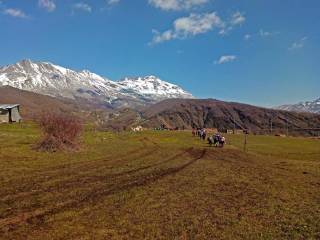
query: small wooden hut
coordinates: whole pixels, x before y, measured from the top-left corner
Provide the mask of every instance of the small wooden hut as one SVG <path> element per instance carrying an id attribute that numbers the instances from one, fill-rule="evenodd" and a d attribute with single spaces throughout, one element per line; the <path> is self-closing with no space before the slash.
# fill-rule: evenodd
<path id="1" fill-rule="evenodd" d="M 20 105 L 18 104 L 0 104 L 0 123 L 7 123 L 20 122 L 22 119 L 20 115 Z"/>

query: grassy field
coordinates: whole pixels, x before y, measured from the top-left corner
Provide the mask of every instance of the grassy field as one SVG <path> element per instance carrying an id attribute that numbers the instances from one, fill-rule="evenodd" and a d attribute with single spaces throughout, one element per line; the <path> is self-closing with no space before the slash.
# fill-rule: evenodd
<path id="1" fill-rule="evenodd" d="M 248 136 L 247 152 L 243 152 L 243 136 L 237 135 L 226 136 L 229 143 L 224 149 L 209 148 L 204 142 L 192 137 L 190 132 L 169 132 L 117 133 L 85 131 L 81 151 L 68 153 L 44 153 L 33 151 L 31 146 L 39 139 L 39 132 L 34 125 L 0 125 L 0 239 L 172 239 L 320 239 L 320 140 L 299 138 L 282 138 L 263 136 Z"/>

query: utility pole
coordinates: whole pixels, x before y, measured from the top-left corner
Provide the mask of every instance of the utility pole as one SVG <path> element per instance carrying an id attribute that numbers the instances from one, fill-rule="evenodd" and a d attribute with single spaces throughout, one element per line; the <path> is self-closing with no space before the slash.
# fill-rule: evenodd
<path id="1" fill-rule="evenodd" d="M 235 134 L 235 127 L 236 129 L 235 123 L 235 119 L 233 115 L 233 134 Z"/>
<path id="2" fill-rule="evenodd" d="M 247 152 L 247 131 L 244 135 L 244 152 Z"/>
<path id="3" fill-rule="evenodd" d="M 288 113 L 286 113 L 286 132 L 287 138 L 289 135 L 289 128 L 288 117 Z"/>

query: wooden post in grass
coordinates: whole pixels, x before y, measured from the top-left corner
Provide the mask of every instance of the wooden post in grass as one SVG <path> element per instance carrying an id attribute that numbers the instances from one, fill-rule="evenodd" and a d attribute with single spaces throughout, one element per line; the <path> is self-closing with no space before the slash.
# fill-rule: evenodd
<path id="1" fill-rule="evenodd" d="M 245 132 L 244 137 L 244 152 L 247 152 L 247 132 Z"/>
<path id="2" fill-rule="evenodd" d="M 286 132 L 287 138 L 289 135 L 289 125 L 288 118 L 288 114 L 286 114 Z"/>
<path id="3" fill-rule="evenodd" d="M 232 115 L 233 119 L 233 134 L 235 134 L 236 125 L 235 122 L 235 117 L 233 116 Z"/>

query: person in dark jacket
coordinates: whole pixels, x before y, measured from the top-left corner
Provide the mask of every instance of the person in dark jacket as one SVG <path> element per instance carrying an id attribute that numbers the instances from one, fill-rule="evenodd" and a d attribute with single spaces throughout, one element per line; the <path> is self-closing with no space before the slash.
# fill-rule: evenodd
<path id="1" fill-rule="evenodd" d="M 202 131 L 202 140 L 206 140 L 206 134 L 207 136 L 206 131 L 204 128 Z"/>

